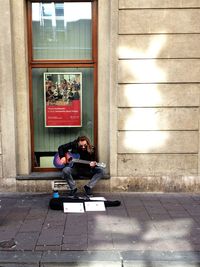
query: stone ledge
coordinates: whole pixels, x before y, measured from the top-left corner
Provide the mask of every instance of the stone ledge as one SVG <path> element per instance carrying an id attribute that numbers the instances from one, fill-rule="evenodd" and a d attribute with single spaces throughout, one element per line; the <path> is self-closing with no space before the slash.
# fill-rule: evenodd
<path id="1" fill-rule="evenodd" d="M 62 172 L 33 172 L 27 175 L 18 175 L 16 176 L 16 180 L 53 180 L 62 179 Z M 109 175 L 105 175 L 103 179 L 110 179 L 110 177 Z M 80 177 L 80 179 L 74 179 L 76 180 L 89 179 L 86 177 Z"/>
<path id="2" fill-rule="evenodd" d="M 60 172 L 33 172 L 27 175 L 18 175 L 16 176 L 16 180 L 48 180 L 61 179 L 62 177 L 62 173 Z"/>

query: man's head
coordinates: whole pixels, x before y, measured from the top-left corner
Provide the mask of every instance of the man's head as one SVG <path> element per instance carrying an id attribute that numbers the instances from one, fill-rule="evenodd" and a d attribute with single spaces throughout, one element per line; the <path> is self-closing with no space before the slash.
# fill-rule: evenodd
<path id="1" fill-rule="evenodd" d="M 81 141 L 79 141 L 78 144 L 79 149 L 84 150 L 88 149 L 87 148 L 87 141 L 85 140 Z"/>
<path id="2" fill-rule="evenodd" d="M 90 140 L 85 136 L 80 136 L 80 138 L 79 136 L 77 140 L 78 142 L 78 147 L 80 150 L 85 151 L 87 150 L 89 152 L 91 151 L 91 147 Z"/>

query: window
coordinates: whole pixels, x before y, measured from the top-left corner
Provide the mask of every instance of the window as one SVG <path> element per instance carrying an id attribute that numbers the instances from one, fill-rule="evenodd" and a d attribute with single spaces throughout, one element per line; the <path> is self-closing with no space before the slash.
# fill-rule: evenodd
<path id="1" fill-rule="evenodd" d="M 52 59 L 59 60 L 57 59 L 76 60 L 88 60 L 92 59 L 92 13 L 91 2 L 69 2 L 57 3 L 54 2 L 50 3 L 32 3 L 32 43 L 33 59 Z"/>
<path id="2" fill-rule="evenodd" d="M 29 35 L 30 95 L 31 124 L 32 146 L 32 171 L 52 171 L 56 170 L 53 166 L 53 157 L 56 152 L 59 145 L 73 140 L 80 135 L 87 135 L 96 146 L 97 144 L 97 49 L 96 45 L 97 41 L 97 1 L 57 1 L 51 2 L 47 1 L 41 2 L 33 1 L 29 1 L 28 7 Z M 82 120 L 81 126 L 73 127 L 66 125 L 61 127 L 59 126 L 47 127 L 45 123 L 46 108 L 45 97 L 45 79 L 49 79 L 55 90 L 59 91 L 59 96 L 63 102 L 59 101 L 59 105 L 68 105 L 68 101 L 63 101 L 64 97 L 60 92 L 60 87 L 61 81 L 54 78 L 57 77 L 64 80 L 64 77 L 68 77 L 66 82 L 72 87 L 73 83 L 67 75 L 67 73 L 80 73 L 81 81 L 81 116 Z M 58 102 L 55 96 L 51 102 L 50 100 L 51 109 L 56 111 L 56 106 Z"/>

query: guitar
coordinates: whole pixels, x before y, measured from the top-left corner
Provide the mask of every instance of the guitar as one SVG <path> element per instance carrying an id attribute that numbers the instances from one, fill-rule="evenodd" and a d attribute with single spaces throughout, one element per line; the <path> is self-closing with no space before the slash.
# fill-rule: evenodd
<path id="1" fill-rule="evenodd" d="M 57 168 L 61 169 L 67 166 L 72 167 L 74 163 L 90 164 L 91 161 L 84 160 L 80 159 L 80 155 L 79 154 L 69 153 L 69 152 L 65 154 L 65 155 L 67 162 L 66 164 L 61 163 L 60 158 L 58 153 L 55 154 L 53 161 L 54 166 Z M 96 163 L 96 166 L 103 167 L 101 168 L 106 168 L 106 164 L 104 163 Z"/>

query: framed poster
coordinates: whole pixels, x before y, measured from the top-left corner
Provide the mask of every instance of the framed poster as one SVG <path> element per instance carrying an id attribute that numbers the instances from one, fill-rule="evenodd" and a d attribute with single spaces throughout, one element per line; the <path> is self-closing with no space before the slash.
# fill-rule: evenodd
<path id="1" fill-rule="evenodd" d="M 44 73 L 44 96 L 45 118 L 45 127 L 82 127 L 82 72 L 50 73 Z"/>

